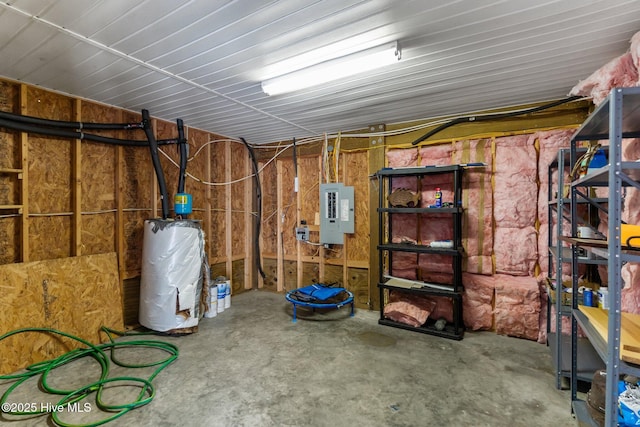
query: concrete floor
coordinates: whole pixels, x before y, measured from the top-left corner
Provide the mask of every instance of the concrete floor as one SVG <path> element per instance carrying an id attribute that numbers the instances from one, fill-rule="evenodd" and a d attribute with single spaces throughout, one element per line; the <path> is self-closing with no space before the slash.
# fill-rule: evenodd
<path id="1" fill-rule="evenodd" d="M 507 426 L 574 426 L 578 424 L 571 416 L 569 390 L 556 390 L 549 351 L 546 346 L 531 341 L 501 336 L 491 332 L 467 332 L 462 341 L 454 341 L 377 324 L 377 312 L 357 310 L 354 318 L 350 318 L 348 308 L 322 313 L 298 312 L 298 322 L 293 324 L 291 306 L 281 295 L 260 291 L 250 291 L 233 297 L 231 308 L 211 319 L 202 319 L 197 333 L 180 337 L 145 337 L 175 343 L 181 351 L 178 359 L 153 380 L 157 393 L 151 402 L 107 424 L 111 426 Z M 93 359 L 85 358 L 54 370 L 48 382 L 64 389 L 80 388 L 99 377 L 99 367 Z M 13 391 L 9 401 L 27 403 L 58 402 L 60 396 L 44 396 L 33 379 Z M 94 400 L 88 400 L 88 412 L 68 414 L 67 422 L 81 424 L 103 418 L 106 414 L 97 409 Z M 17 427 L 52 425 L 47 417 L 28 418 L 12 416 L 0 418 L 0 423 Z M 164 357 L 159 350 L 121 349 L 121 360 L 157 360 Z M 114 383 L 104 400 L 130 402 L 139 389 Z M 151 368 L 133 370 L 112 366 L 110 376 L 125 375 L 148 378 Z M 9 384 L 0 381 L 0 391 L 6 390 Z"/>

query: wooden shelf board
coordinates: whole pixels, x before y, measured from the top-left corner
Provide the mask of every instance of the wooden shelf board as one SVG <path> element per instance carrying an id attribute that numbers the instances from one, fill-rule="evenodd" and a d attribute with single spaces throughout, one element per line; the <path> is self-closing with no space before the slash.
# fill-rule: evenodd
<path id="1" fill-rule="evenodd" d="M 629 363 L 640 364 L 640 315 L 628 313 L 621 313 L 621 327 L 620 340 L 621 346 L 620 355 L 621 359 Z M 590 322 L 606 342 L 608 335 L 608 310 L 601 309 L 596 307 L 579 306 L 579 310 L 588 318 Z"/>

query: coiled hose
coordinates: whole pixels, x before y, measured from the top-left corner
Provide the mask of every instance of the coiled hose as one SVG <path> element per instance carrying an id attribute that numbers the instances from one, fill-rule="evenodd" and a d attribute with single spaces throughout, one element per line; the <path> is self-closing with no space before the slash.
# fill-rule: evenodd
<path id="1" fill-rule="evenodd" d="M 23 328 L 8 332 L 0 337 L 0 341 L 14 335 L 30 333 L 44 333 L 66 337 L 82 344 L 87 347 L 73 350 L 54 359 L 33 364 L 27 367 L 24 372 L 0 376 L 0 380 L 11 380 L 15 381 L 3 394 L 0 400 L 3 414 L 28 416 L 49 414 L 52 424 L 65 427 L 89 427 L 98 426 L 114 420 L 134 409 L 149 403 L 155 395 L 155 390 L 151 382 L 160 372 L 177 358 L 179 353 L 176 345 L 158 340 L 129 340 L 116 342 L 113 336 L 136 336 L 149 335 L 154 333 L 124 333 L 103 326 L 101 330 L 110 340 L 106 343 L 95 345 L 83 339 L 61 331 L 49 328 Z M 39 409 L 33 405 L 17 407 L 8 402 L 11 393 L 27 380 L 40 374 L 39 384 L 42 390 L 50 394 L 64 396 L 53 408 L 67 407 L 81 401 L 96 391 L 96 404 L 101 411 L 114 414 L 90 424 L 70 424 L 61 419 L 62 412 L 51 410 L 43 404 Z M 48 385 L 48 376 L 55 368 L 85 357 L 91 357 L 97 361 L 102 369 L 98 380 L 75 390 L 60 390 Z M 166 359 L 140 364 L 124 363 L 116 357 L 116 349 L 126 347 L 139 347 L 159 349 L 169 354 Z M 129 386 L 133 383 L 139 383 L 140 391 L 133 402 L 116 405 L 107 403 L 102 399 L 105 385 L 115 382 L 123 382 Z M 147 379 L 125 376 L 109 378 L 110 361 L 123 368 L 140 368 L 157 367 Z"/>

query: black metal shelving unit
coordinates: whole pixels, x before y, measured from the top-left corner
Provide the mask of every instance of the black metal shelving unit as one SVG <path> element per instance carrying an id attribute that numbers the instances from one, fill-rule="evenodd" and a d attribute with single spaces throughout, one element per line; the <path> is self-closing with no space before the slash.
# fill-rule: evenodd
<path id="1" fill-rule="evenodd" d="M 557 158 L 548 165 L 548 243 L 549 253 L 547 274 L 549 279 L 555 283 L 556 299 L 552 301 L 551 296 L 547 294 L 547 342 L 551 352 L 554 371 L 556 375 L 556 385 L 558 389 L 568 388 L 571 377 L 571 335 L 562 334 L 562 324 L 563 318 L 570 318 L 572 313 L 570 305 L 564 305 L 562 296 L 563 284 L 562 276 L 564 266 L 572 262 L 572 251 L 563 240 L 564 226 L 571 223 L 571 200 L 565 192 L 565 184 L 568 180 L 571 156 L 571 148 L 563 148 L 558 150 Z M 590 382 L 596 370 L 604 368 L 604 364 L 587 338 L 580 337 L 577 343 L 579 349 L 577 359 L 577 377 L 579 381 Z M 579 262 L 590 265 L 606 264 L 606 259 L 594 255 L 590 255 L 585 251 L 580 253 Z M 551 332 L 552 310 L 555 315 L 555 332 Z M 557 183 L 555 187 L 552 179 L 554 171 L 558 172 Z M 606 203 L 606 199 L 594 199 L 598 204 Z M 587 152 L 585 148 L 576 150 L 577 153 Z"/>
<path id="2" fill-rule="evenodd" d="M 449 165 L 447 166 L 432 166 L 408 168 L 384 168 L 376 173 L 379 184 L 379 206 L 377 210 L 379 217 L 379 243 L 377 247 L 379 255 L 380 271 L 378 286 L 380 294 L 380 324 L 457 340 L 461 340 L 464 335 L 464 325 L 462 313 L 462 263 L 464 252 L 462 245 L 462 223 L 463 209 L 461 205 L 462 197 L 462 178 L 465 165 Z M 428 319 L 424 325 L 415 327 L 394 321 L 384 317 L 384 306 L 389 291 L 400 291 L 420 295 L 450 298 L 453 307 L 452 322 L 448 322 L 443 329 L 434 327 L 435 319 Z M 390 243 L 393 234 L 391 217 L 395 214 L 413 214 L 418 216 L 443 215 L 450 215 L 452 227 L 452 248 L 440 248 L 427 245 L 406 243 Z M 452 207 L 431 208 L 425 206 L 421 207 L 388 207 L 387 197 L 392 191 L 394 178 L 412 177 L 416 179 L 418 190 L 423 185 L 429 185 L 429 177 L 446 174 L 451 175 L 453 182 L 453 196 Z M 436 283 L 417 280 L 411 288 L 393 286 L 389 280 L 389 275 L 393 270 L 393 260 L 395 252 L 406 252 L 424 255 L 444 255 L 451 259 L 452 279 L 451 283 Z"/>
<path id="3" fill-rule="evenodd" d="M 640 87 L 613 89 L 608 96 L 589 117 L 578 130 L 571 140 L 571 164 L 576 164 L 576 143 L 580 141 L 609 140 L 609 165 L 571 183 L 571 217 L 574 221 L 577 216 L 576 205 L 578 198 L 584 198 L 586 187 L 607 187 L 609 191 L 606 210 L 599 206 L 608 215 L 608 240 L 604 241 L 577 238 L 575 220 L 572 224 L 572 237 L 564 239 L 572 244 L 573 288 L 572 315 L 572 365 L 571 386 L 572 408 L 580 424 L 595 425 L 593 421 L 586 410 L 586 402 L 577 398 L 577 354 L 579 350 L 577 343 L 577 324 L 580 326 L 606 365 L 606 389 L 605 426 L 610 427 L 617 425 L 618 381 L 621 374 L 640 376 L 640 365 L 626 363 L 620 358 L 621 342 L 621 292 L 622 284 L 621 269 L 624 263 L 631 262 L 640 263 L 640 250 L 623 246 L 621 241 L 622 187 L 634 187 L 640 190 L 640 161 L 622 162 L 621 155 L 624 138 L 640 138 Z M 578 253 L 579 248 L 590 250 L 601 249 L 597 251 L 607 258 L 609 305 L 607 316 L 607 335 L 606 339 L 598 332 L 578 306 L 576 292 L 578 279 L 577 275 Z"/>

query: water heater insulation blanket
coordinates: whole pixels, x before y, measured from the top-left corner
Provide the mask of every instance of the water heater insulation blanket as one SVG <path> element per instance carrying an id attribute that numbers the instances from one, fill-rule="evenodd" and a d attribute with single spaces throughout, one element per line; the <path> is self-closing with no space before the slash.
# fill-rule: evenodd
<path id="1" fill-rule="evenodd" d="M 157 219 L 145 220 L 142 259 L 139 318 L 140 324 L 152 330 L 163 332 L 197 326 L 199 317 L 199 302 L 202 289 L 202 267 L 204 256 L 204 234 L 198 221 L 188 220 L 172 221 Z"/>

